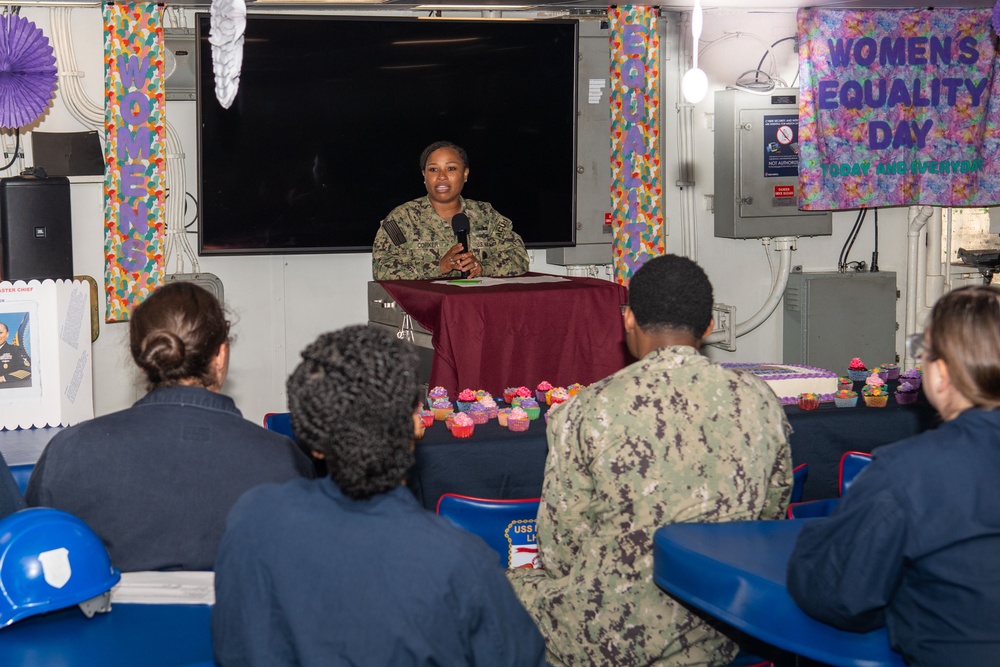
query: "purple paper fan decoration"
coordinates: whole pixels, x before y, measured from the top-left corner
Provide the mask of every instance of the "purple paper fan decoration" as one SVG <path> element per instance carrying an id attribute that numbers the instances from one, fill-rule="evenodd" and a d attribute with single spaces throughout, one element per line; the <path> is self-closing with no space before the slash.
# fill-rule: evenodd
<path id="1" fill-rule="evenodd" d="M 992 25 L 994 29 L 995 33 L 1000 34 L 1000 0 L 998 0 L 993 9 L 992 16 Z"/>
<path id="2" fill-rule="evenodd" d="M 56 58 L 48 39 L 34 23 L 18 15 L 0 15 L 0 128 L 20 128 L 34 123 L 45 111 L 53 97 L 57 82 Z"/>

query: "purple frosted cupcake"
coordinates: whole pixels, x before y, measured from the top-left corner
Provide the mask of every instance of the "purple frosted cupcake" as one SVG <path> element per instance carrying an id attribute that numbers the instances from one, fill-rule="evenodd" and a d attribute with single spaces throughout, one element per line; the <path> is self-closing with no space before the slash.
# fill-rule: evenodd
<path id="1" fill-rule="evenodd" d="M 540 415 L 540 411 L 541 409 L 539 403 L 534 399 L 526 398 L 521 400 L 519 407 L 526 412 L 530 420 L 536 420 Z"/>
<path id="2" fill-rule="evenodd" d="M 478 400 L 482 405 L 487 408 L 488 416 L 489 419 L 497 418 L 498 407 L 495 401 L 492 397 L 489 397 Z"/>
<path id="3" fill-rule="evenodd" d="M 474 424 L 484 424 L 488 422 L 489 418 L 489 413 L 488 408 L 478 401 L 474 401 L 466 413 L 471 417 Z"/>
<path id="4" fill-rule="evenodd" d="M 897 404 L 904 405 L 915 403 L 917 399 L 918 391 L 912 384 L 903 380 L 898 387 L 894 395 Z"/>
<path id="5" fill-rule="evenodd" d="M 886 373 L 886 380 L 897 380 L 900 376 L 900 371 L 897 363 L 886 363 L 881 365 L 881 367 Z"/>
<path id="6" fill-rule="evenodd" d="M 900 381 L 909 383 L 916 389 L 920 388 L 922 381 L 922 373 L 914 367 L 901 373 L 899 377 Z"/>

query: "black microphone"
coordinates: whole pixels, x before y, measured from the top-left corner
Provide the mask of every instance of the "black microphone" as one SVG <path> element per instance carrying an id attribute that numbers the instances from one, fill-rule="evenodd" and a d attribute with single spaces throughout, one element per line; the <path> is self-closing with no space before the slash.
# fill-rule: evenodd
<path id="1" fill-rule="evenodd" d="M 469 252 L 469 240 L 470 222 L 468 217 L 463 213 L 458 213 L 453 216 L 451 222 L 452 228 L 456 235 L 457 241 L 463 245 L 463 252 Z M 469 271 L 461 271 L 462 278 L 467 278 L 469 275 Z"/>

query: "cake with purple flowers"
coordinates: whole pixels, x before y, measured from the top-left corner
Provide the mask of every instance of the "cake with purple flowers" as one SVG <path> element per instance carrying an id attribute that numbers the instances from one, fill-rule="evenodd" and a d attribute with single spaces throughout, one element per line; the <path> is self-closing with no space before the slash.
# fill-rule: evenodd
<path id="1" fill-rule="evenodd" d="M 722 366 L 735 370 L 751 373 L 767 383 L 779 398 L 782 404 L 797 404 L 799 394 L 816 394 L 821 401 L 831 401 L 838 388 L 838 377 L 836 373 L 823 369 L 804 365 L 759 363 L 723 363 Z"/>

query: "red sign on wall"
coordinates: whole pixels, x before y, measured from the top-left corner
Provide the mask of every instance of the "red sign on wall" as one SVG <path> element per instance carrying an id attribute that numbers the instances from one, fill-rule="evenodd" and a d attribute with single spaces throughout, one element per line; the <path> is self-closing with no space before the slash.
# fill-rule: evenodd
<path id="1" fill-rule="evenodd" d="M 778 185 L 774 187 L 774 198 L 791 198 L 795 196 L 795 187 L 792 185 Z"/>

